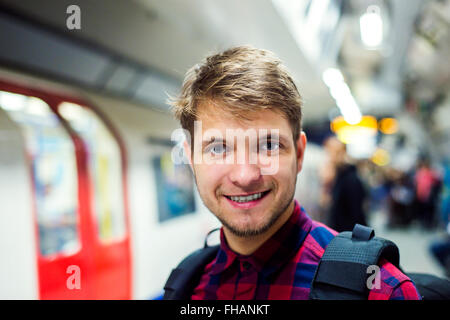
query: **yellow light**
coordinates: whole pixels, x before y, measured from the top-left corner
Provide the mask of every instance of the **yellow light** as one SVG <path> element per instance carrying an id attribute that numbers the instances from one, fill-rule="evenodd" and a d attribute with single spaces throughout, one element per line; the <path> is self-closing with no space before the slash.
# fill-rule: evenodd
<path id="1" fill-rule="evenodd" d="M 344 120 L 343 116 L 337 116 L 332 122 L 331 120 L 330 126 L 332 131 L 336 133 L 341 129 L 344 127 L 350 125 Z"/>
<path id="2" fill-rule="evenodd" d="M 374 163 L 379 166 L 384 166 L 390 163 L 390 156 L 388 151 L 384 150 L 385 149 L 378 148 L 374 153 L 371 159 L 373 163 Z"/>
<path id="3" fill-rule="evenodd" d="M 392 118 L 384 118 L 380 120 L 379 125 L 379 129 L 382 133 L 387 134 L 393 134 L 397 132 L 398 130 L 398 123 L 396 119 Z"/>
<path id="4" fill-rule="evenodd" d="M 340 130 L 345 127 L 351 126 L 352 127 L 362 127 L 375 130 L 376 131 L 378 126 L 376 118 L 372 116 L 364 116 L 362 117 L 360 122 L 356 124 L 350 124 L 345 121 L 343 116 L 337 116 L 330 124 L 331 130 L 336 133 Z"/>
<path id="5" fill-rule="evenodd" d="M 377 130 L 377 121 L 375 117 L 371 116 L 363 116 L 361 120 L 357 125 L 357 126 L 364 127 L 370 129 Z"/>
<path id="6" fill-rule="evenodd" d="M 356 124 L 352 125 L 348 123 L 344 120 L 343 116 L 339 116 L 334 119 L 330 124 L 330 128 L 337 136 L 339 140 L 346 144 L 351 143 L 355 139 L 362 135 L 371 136 L 376 134 L 377 130 L 377 121 L 375 117 L 371 116 L 363 116 L 360 122 Z"/>

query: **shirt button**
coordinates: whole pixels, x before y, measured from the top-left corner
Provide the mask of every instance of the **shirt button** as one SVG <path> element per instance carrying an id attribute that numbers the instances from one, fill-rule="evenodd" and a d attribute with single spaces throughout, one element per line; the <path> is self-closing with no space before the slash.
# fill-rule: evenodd
<path id="1" fill-rule="evenodd" d="M 250 263 L 245 261 L 244 263 L 243 261 L 243 267 L 245 270 L 249 270 L 251 266 L 251 264 Z"/>

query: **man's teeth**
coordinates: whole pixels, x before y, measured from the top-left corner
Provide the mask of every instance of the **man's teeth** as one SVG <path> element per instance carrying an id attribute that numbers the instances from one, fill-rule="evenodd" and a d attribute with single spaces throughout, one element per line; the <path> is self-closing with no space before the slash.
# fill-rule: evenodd
<path id="1" fill-rule="evenodd" d="M 229 198 L 234 201 L 237 202 L 247 202 L 251 201 L 256 200 L 262 197 L 263 193 L 259 193 L 248 196 L 230 196 Z"/>

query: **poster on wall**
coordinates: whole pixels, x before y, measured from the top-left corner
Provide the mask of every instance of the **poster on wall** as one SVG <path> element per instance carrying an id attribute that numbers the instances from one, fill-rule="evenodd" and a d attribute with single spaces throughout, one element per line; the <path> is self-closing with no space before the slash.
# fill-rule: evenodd
<path id="1" fill-rule="evenodd" d="M 194 183 L 192 174 L 188 165 L 184 164 L 174 164 L 172 160 L 170 152 L 166 152 L 161 155 L 154 158 L 152 162 L 157 186 L 158 212 L 159 222 L 161 222 L 187 214 L 191 214 L 195 212 L 195 206 Z"/>

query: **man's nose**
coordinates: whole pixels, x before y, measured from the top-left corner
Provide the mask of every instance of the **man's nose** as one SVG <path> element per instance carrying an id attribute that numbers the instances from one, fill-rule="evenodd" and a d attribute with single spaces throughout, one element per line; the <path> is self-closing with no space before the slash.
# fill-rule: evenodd
<path id="1" fill-rule="evenodd" d="M 233 168 L 229 176 L 230 180 L 236 185 L 243 188 L 248 187 L 256 183 L 260 182 L 261 176 L 262 178 L 260 167 L 256 164 L 252 164 L 247 163 L 243 164 L 237 164 L 233 165 Z"/>

